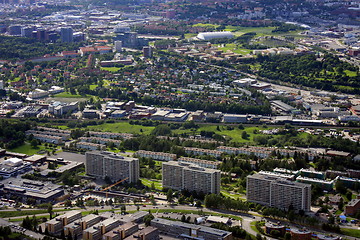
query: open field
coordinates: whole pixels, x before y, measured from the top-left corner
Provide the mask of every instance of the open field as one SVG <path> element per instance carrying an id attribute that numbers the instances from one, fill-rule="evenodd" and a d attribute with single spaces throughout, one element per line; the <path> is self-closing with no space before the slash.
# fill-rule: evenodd
<path id="1" fill-rule="evenodd" d="M 103 70 L 111 72 L 116 72 L 120 70 L 122 68 L 114 67 L 101 67 L 101 70 Z"/>
<path id="2" fill-rule="evenodd" d="M 10 151 L 18 153 L 24 153 L 22 154 L 32 155 L 36 154 L 40 151 L 52 151 L 52 149 L 50 148 L 45 147 L 43 144 L 36 147 L 34 148 L 28 143 L 23 144 L 23 145 L 16 148 L 10 149 Z"/>
<path id="3" fill-rule="evenodd" d="M 162 190 L 162 184 L 160 180 L 148 179 L 142 178 L 140 179 L 142 183 L 142 184 L 150 188 L 151 188 L 152 183 L 154 183 L 156 191 L 157 190 L 163 191 Z"/>
<path id="4" fill-rule="evenodd" d="M 127 122 L 118 122 L 116 123 L 107 123 L 100 125 L 92 126 L 88 126 L 89 130 L 100 131 L 112 132 L 123 133 L 142 134 L 149 134 L 154 128 L 155 127 L 150 127 L 138 125 L 132 125 Z"/>

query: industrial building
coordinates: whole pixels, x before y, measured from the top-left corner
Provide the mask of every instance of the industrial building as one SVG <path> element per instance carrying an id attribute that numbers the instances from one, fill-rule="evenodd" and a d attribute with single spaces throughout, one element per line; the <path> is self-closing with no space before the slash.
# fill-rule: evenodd
<path id="1" fill-rule="evenodd" d="M 86 159 L 85 163 L 86 173 L 89 175 L 103 178 L 108 177 L 115 181 L 122 179 L 127 179 L 128 182 L 132 183 L 136 183 L 139 179 L 139 160 L 136 158 L 123 157 L 123 156 L 111 152 L 101 151 L 92 151 L 90 152 L 86 152 Z"/>
<path id="2" fill-rule="evenodd" d="M 220 193 L 220 176 L 221 174 L 219 170 L 204 168 L 202 168 L 194 164 L 172 161 L 164 162 L 162 166 L 162 177 L 163 175 L 162 183 L 164 188 L 169 188 L 179 190 L 184 190 L 200 192 L 207 193 Z"/>
<path id="3" fill-rule="evenodd" d="M 310 211 L 311 199 L 311 185 L 302 183 L 289 181 L 283 178 L 274 176 L 270 176 L 261 174 L 255 174 L 247 177 L 247 201 L 253 202 L 276 208 L 287 210 L 291 207 L 295 210 L 299 210 Z"/>

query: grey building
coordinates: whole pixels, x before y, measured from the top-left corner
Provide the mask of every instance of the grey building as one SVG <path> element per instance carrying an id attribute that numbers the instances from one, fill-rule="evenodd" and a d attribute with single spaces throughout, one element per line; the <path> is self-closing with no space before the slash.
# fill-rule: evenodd
<path id="1" fill-rule="evenodd" d="M 70 27 L 62 27 L 60 30 L 60 37 L 62 42 L 73 42 L 73 29 Z"/>
<path id="2" fill-rule="evenodd" d="M 90 175 L 103 178 L 108 177 L 115 181 L 127 178 L 127 182 L 137 182 L 139 179 L 139 160 L 136 158 L 123 157 L 123 156 L 111 152 L 101 151 L 92 151 L 90 152 L 86 152 L 86 160 L 85 165 L 87 174 Z"/>
<path id="3" fill-rule="evenodd" d="M 191 191 L 201 192 L 206 193 L 220 193 L 220 170 L 211 169 L 203 168 L 191 163 L 178 162 L 174 161 L 170 161 L 168 162 L 164 162 L 162 166 L 162 173 L 163 177 L 162 182 L 164 188 L 169 188 L 179 190 L 185 189 Z"/>
<path id="4" fill-rule="evenodd" d="M 295 210 L 299 210 L 310 211 L 311 199 L 311 185 L 302 183 L 289 181 L 283 178 L 272 176 L 260 174 L 255 174 L 247 177 L 247 201 L 253 202 L 276 208 L 287 210 L 291 207 Z"/>

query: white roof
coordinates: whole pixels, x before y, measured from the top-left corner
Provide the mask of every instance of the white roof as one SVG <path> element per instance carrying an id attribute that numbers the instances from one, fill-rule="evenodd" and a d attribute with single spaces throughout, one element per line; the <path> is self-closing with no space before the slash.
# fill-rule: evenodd
<path id="1" fill-rule="evenodd" d="M 197 35 L 197 39 L 198 38 L 202 40 L 209 40 L 219 38 L 232 38 L 234 37 L 233 33 L 225 31 L 223 32 L 202 32 Z"/>

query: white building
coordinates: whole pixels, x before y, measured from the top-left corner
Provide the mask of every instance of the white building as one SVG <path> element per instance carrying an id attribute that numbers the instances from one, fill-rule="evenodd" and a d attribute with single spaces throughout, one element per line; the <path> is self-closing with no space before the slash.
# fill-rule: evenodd
<path id="1" fill-rule="evenodd" d="M 202 32 L 197 35 L 197 37 L 198 39 L 207 41 L 208 40 L 222 38 L 227 38 L 229 39 L 234 37 L 234 34 L 230 32 L 226 31 L 222 32 Z"/>

